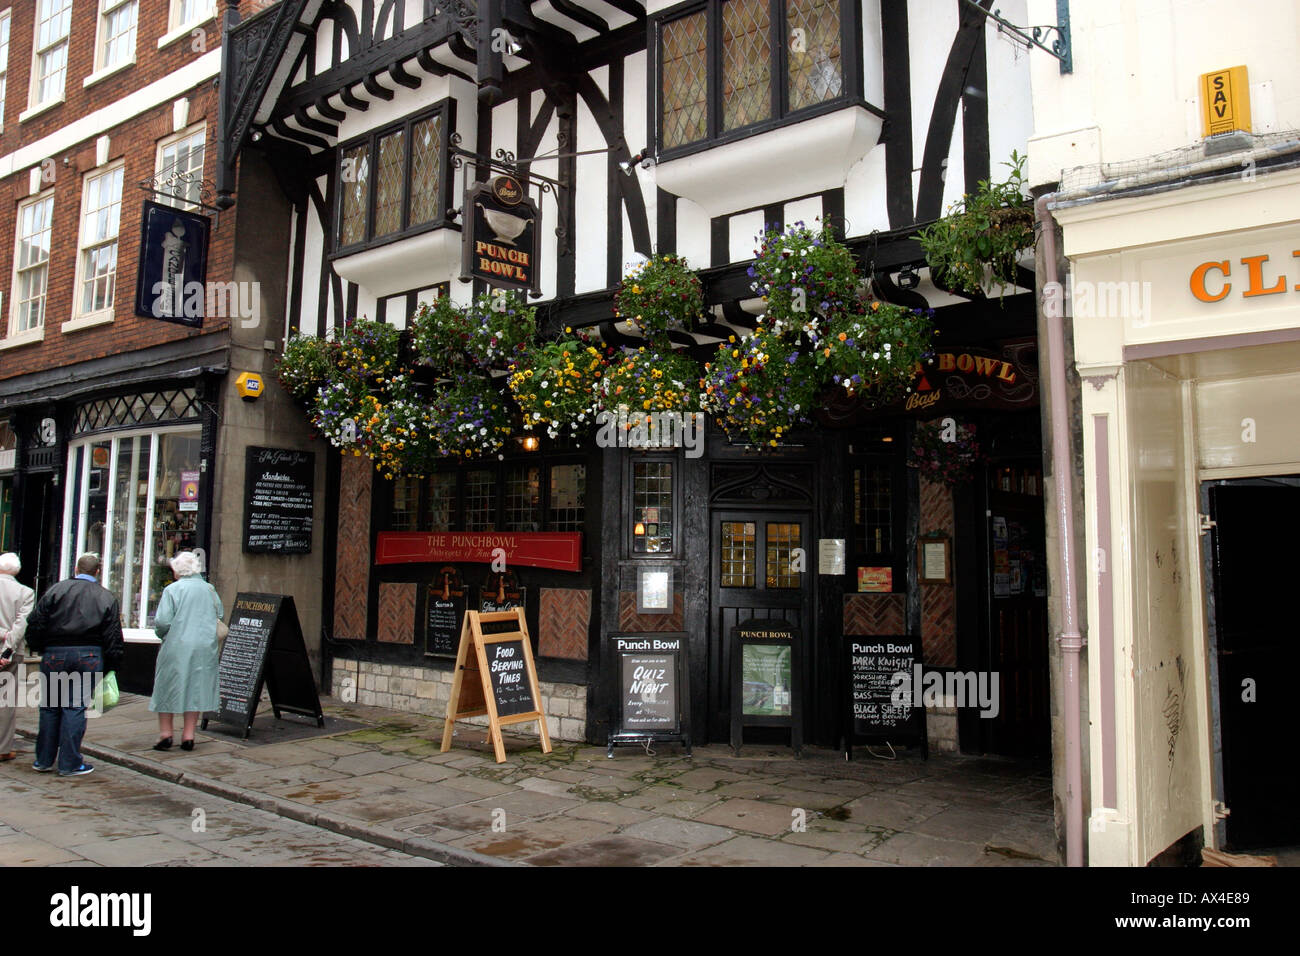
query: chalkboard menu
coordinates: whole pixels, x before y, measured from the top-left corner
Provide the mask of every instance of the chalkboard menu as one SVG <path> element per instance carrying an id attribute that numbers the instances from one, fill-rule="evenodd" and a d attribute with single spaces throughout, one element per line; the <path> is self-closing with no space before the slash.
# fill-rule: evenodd
<path id="1" fill-rule="evenodd" d="M 255 553 L 310 554 L 312 541 L 314 481 L 314 452 L 249 446 L 246 451 L 244 539 L 243 551 Z"/>
<path id="2" fill-rule="evenodd" d="M 851 744 L 854 737 L 908 744 L 926 743 L 925 714 L 921 702 L 912 700 L 914 670 L 920 659 L 920 643 L 918 639 L 900 636 L 846 637 L 847 657 L 848 730 L 845 736 L 847 754 L 851 755 Z"/>
<path id="3" fill-rule="evenodd" d="M 464 590 L 455 567 L 444 567 L 439 572 L 437 580 L 426 588 L 425 623 L 425 654 L 453 656 L 457 653 L 458 639 L 466 603 Z"/>
<path id="4" fill-rule="evenodd" d="M 231 613 L 228 634 L 222 648 L 219 665 L 219 709 L 215 715 L 204 715 L 203 726 L 211 719 L 243 727 L 246 738 L 251 728 L 264 684 L 269 691 L 276 718 L 285 710 L 313 717 L 324 727 L 323 716 L 293 599 L 282 595 L 239 593 Z"/>
<path id="5" fill-rule="evenodd" d="M 503 717 L 532 712 L 538 709 L 533 697 L 522 640 L 513 640 L 488 643 L 485 648 L 491 680 L 491 687 L 498 717 Z"/>
<path id="6" fill-rule="evenodd" d="M 493 613 L 526 607 L 526 589 L 519 587 L 512 571 L 490 573 L 485 583 L 479 590 L 478 610 L 482 613 Z"/>

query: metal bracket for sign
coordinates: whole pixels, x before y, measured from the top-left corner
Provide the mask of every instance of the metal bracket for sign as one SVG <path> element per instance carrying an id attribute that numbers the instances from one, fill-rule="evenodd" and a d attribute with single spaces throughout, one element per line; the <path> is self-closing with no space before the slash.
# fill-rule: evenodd
<path id="1" fill-rule="evenodd" d="M 137 184 L 141 190 L 153 194 L 156 200 L 168 200 L 182 207 L 197 207 L 215 213 L 214 227 L 219 228 L 220 208 L 212 204 L 215 197 L 215 183 L 208 179 L 198 179 L 194 174 L 175 170 L 176 162 L 158 171 L 154 176 L 141 180 Z M 169 191 L 198 182 L 199 188 L 198 202 L 190 197 Z"/>
<path id="2" fill-rule="evenodd" d="M 487 157 L 465 149 L 460 146 L 461 138 L 458 133 L 453 133 L 450 137 L 449 151 L 452 157 L 452 168 L 460 169 L 467 165 L 474 167 L 476 178 L 480 169 L 486 169 L 523 180 L 537 187 L 542 194 L 557 194 L 560 189 L 566 188 L 563 182 L 530 171 L 526 174 L 520 173 L 520 168 L 535 161 L 552 159 L 556 156 L 535 157 L 519 161 L 511 151 L 498 148 L 493 157 Z"/>
<path id="3" fill-rule="evenodd" d="M 1002 17 L 999 10 L 987 10 L 974 0 L 962 0 L 966 5 L 997 24 L 999 31 L 1008 33 L 1028 46 L 1035 47 L 1058 59 L 1061 74 L 1072 74 L 1072 52 L 1068 0 L 1057 0 L 1057 24 L 1021 28 Z M 1050 38 L 1051 46 L 1045 45 L 1043 41 Z"/>

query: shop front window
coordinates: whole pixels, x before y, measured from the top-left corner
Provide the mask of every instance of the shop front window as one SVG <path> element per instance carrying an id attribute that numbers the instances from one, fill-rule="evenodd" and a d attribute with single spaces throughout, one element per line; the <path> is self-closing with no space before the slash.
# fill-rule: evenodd
<path id="1" fill-rule="evenodd" d="M 178 552 L 197 548 L 201 503 L 200 430 L 196 427 L 90 439 L 69 446 L 61 577 L 71 576 L 78 555 L 89 552 L 100 555 L 103 567 L 101 583 L 120 599 L 124 628 L 151 628 L 163 588 L 173 580 L 168 561 Z"/>

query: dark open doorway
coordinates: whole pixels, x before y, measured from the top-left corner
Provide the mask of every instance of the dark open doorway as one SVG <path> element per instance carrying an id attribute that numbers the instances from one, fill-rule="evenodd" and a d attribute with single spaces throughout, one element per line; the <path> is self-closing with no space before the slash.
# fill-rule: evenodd
<path id="1" fill-rule="evenodd" d="M 1207 596 L 1212 697 L 1214 707 L 1216 790 L 1229 811 L 1221 837 L 1230 850 L 1300 844 L 1300 776 L 1279 740 L 1290 726 L 1291 682 L 1300 667 L 1300 644 L 1294 637 L 1294 618 L 1287 596 L 1300 580 L 1300 556 L 1292 545 L 1300 536 L 1300 476 L 1213 482 L 1202 485 L 1202 500 L 1212 522 L 1207 556 L 1210 590 Z"/>

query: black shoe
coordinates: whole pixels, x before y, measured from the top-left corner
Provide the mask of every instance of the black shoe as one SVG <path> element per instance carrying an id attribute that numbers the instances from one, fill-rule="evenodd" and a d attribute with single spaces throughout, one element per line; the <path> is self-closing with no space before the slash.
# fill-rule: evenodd
<path id="1" fill-rule="evenodd" d="M 180 746 L 181 750 L 190 751 L 194 750 L 195 741 L 191 739 L 189 740 L 182 740 Z"/>
<path id="2" fill-rule="evenodd" d="M 171 748 L 173 741 L 173 737 L 169 736 L 164 738 L 161 738 L 154 744 L 152 749 L 159 751 L 165 751 Z"/>

